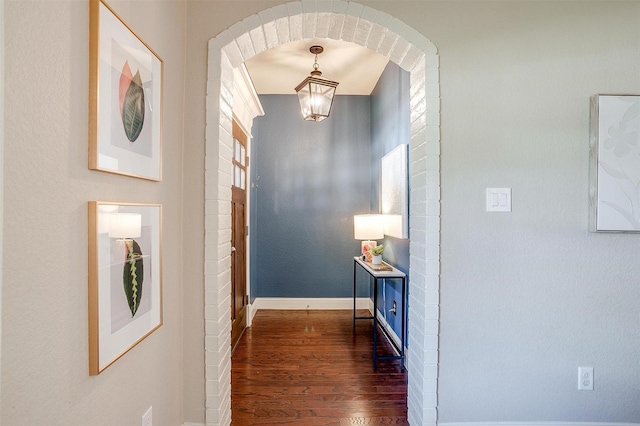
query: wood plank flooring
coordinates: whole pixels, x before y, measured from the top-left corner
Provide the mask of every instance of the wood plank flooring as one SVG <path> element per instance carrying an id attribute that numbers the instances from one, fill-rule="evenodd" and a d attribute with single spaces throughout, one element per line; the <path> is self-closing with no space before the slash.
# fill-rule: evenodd
<path id="1" fill-rule="evenodd" d="M 232 426 L 280 425 L 291 424 L 315 426 L 326 425 L 407 425 L 407 372 L 400 372 L 400 361 L 379 361 L 375 373 L 372 367 L 372 320 L 357 320 L 355 335 L 352 326 L 352 311 L 281 311 L 259 310 L 254 318 L 252 326 L 246 330 L 232 356 Z M 392 354 L 393 350 L 380 331 L 378 354 Z M 368 315 L 364 310 L 358 315 Z"/>

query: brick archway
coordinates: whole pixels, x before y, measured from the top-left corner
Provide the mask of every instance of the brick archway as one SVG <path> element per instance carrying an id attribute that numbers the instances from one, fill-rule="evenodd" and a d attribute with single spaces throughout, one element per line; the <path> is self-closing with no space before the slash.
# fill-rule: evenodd
<path id="1" fill-rule="evenodd" d="M 409 26 L 387 14 L 357 3 L 336 0 L 332 2 L 295 1 L 268 9 L 244 19 L 209 41 L 206 107 L 205 218 L 205 333 L 206 425 L 230 425 L 230 366 L 230 253 L 231 219 L 230 215 L 232 138 L 231 133 L 234 68 L 259 53 L 282 44 L 308 38 L 325 38 L 352 42 L 382 54 L 410 73 L 411 138 L 410 143 L 410 246 L 409 349 L 407 363 L 409 381 L 408 392 L 409 422 L 415 425 L 435 425 L 437 421 L 437 407 L 440 241 L 440 121 L 439 58 L 434 44 Z"/>

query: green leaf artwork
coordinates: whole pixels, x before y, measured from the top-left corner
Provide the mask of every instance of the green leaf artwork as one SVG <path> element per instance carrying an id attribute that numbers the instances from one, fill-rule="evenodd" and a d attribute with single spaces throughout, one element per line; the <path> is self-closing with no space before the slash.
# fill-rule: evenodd
<path id="1" fill-rule="evenodd" d="M 130 68 L 128 62 L 125 62 L 121 74 L 119 85 L 119 96 L 120 112 L 125 133 L 130 142 L 135 142 L 141 133 L 143 127 L 145 114 L 145 99 L 141 76 L 139 71 L 133 76 Z"/>
<path id="2" fill-rule="evenodd" d="M 134 317 L 139 306 L 142 294 L 143 272 L 143 262 L 141 250 L 139 244 L 133 239 L 126 239 L 127 255 L 123 271 L 123 285 L 128 304 L 133 317 Z"/>

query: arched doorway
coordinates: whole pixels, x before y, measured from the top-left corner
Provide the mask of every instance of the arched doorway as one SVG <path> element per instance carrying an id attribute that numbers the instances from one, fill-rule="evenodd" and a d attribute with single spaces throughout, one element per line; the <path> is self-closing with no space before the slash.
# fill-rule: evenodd
<path id="1" fill-rule="evenodd" d="M 297 1 L 273 7 L 237 23 L 209 41 L 206 126 L 205 219 L 205 260 L 205 319 L 206 425 L 230 424 L 230 256 L 231 218 L 229 208 L 231 197 L 230 181 L 232 136 L 233 69 L 260 52 L 296 40 L 311 38 L 325 38 L 352 42 L 380 53 L 410 73 L 411 138 L 410 143 L 410 244 L 409 350 L 407 363 L 409 382 L 408 393 L 409 421 L 413 424 L 436 424 L 437 408 L 440 233 L 440 113 L 438 55 L 433 43 L 413 29 L 389 15 L 353 2 L 320 3 Z"/>

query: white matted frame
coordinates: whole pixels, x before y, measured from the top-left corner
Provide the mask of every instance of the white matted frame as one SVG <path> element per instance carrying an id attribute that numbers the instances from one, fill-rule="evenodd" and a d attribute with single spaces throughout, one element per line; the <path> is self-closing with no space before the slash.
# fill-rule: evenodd
<path id="1" fill-rule="evenodd" d="M 397 238 L 409 238 L 408 210 L 409 206 L 408 201 L 408 153 L 406 144 L 402 144 L 392 150 L 381 159 L 380 182 L 381 193 L 380 194 L 380 211 L 385 217 L 385 234 Z"/>
<path id="2" fill-rule="evenodd" d="M 102 171 L 157 181 L 161 181 L 162 98 L 163 60 L 102 0 L 90 0 L 90 37 L 89 168 Z"/>
<path id="3" fill-rule="evenodd" d="M 161 204 L 108 203 L 93 201 L 88 204 L 89 234 L 89 375 L 97 375 L 162 325 L 163 311 L 162 302 L 161 251 Z"/>
<path id="4" fill-rule="evenodd" d="M 590 231 L 595 232 L 640 232 L 640 95 L 600 95 L 591 97 L 591 141 L 590 152 L 591 156 L 590 171 L 591 184 L 590 197 Z"/>

